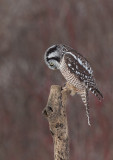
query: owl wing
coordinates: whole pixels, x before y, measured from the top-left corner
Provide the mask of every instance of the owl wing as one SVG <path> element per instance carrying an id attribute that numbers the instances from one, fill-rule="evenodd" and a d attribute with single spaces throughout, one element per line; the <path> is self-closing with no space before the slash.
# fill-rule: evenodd
<path id="1" fill-rule="evenodd" d="M 85 83 L 86 87 L 90 88 L 92 86 L 96 86 L 95 80 L 93 76 L 93 72 L 88 62 L 85 58 L 75 51 L 75 53 L 72 49 L 71 51 L 67 52 L 66 53 L 64 56 L 64 58 L 69 70 L 70 70 L 70 73 L 72 73 L 76 75 L 76 76 L 80 81 Z"/>

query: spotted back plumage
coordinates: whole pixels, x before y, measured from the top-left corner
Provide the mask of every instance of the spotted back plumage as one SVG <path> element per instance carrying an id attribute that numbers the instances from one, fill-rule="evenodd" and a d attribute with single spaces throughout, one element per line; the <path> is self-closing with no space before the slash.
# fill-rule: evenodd
<path id="1" fill-rule="evenodd" d="M 84 84 L 85 86 L 88 90 L 91 90 L 93 94 L 97 97 L 100 101 L 102 97 L 103 98 L 102 94 L 101 93 L 98 89 L 96 85 L 95 79 L 93 75 L 93 71 L 91 67 L 90 66 L 89 62 L 80 54 L 76 52 L 76 51 L 72 49 L 68 49 L 64 55 L 64 58 L 63 56 L 66 65 L 65 66 L 67 65 L 67 69 L 69 70 L 70 74 L 75 76 L 83 86 Z M 62 58 L 61 64 L 62 66 L 62 62 L 64 64 L 63 60 Z M 75 85 L 76 87 L 76 82 Z"/>

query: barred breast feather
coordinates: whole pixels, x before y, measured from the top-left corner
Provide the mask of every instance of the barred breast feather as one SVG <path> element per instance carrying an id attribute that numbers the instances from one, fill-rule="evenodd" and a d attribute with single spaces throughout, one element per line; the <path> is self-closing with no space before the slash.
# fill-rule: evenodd
<path id="1" fill-rule="evenodd" d="M 84 87 L 82 86 L 86 86 L 82 83 L 81 83 L 77 76 L 72 72 L 70 70 L 65 60 L 65 56 L 67 55 L 64 55 L 62 61 L 61 60 L 60 70 L 62 74 L 67 81 L 68 82 L 74 86 L 78 89 L 82 89 Z"/>

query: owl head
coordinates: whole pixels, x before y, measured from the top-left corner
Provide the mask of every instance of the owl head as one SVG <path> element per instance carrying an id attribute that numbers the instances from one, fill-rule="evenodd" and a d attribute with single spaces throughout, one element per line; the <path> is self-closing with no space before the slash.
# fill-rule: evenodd
<path id="1" fill-rule="evenodd" d="M 66 51 L 65 45 L 59 44 L 55 44 L 57 45 L 54 45 L 48 48 L 45 53 L 44 58 L 45 62 L 50 69 L 54 70 L 59 69 L 61 60 L 62 60 L 62 58 Z"/>

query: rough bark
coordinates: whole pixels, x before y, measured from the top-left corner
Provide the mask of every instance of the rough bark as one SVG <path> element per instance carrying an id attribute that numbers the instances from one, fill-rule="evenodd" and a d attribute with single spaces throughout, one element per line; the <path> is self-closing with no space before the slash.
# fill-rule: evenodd
<path id="1" fill-rule="evenodd" d="M 54 159 L 57 160 L 69 160 L 69 143 L 68 126 L 67 122 L 66 107 L 66 103 L 68 92 L 69 91 L 63 90 L 62 90 L 61 86 L 56 85 L 52 85 L 54 86 L 51 86 L 50 92 L 47 104 L 43 111 L 44 116 L 46 117 L 49 123 L 49 127 L 51 134 L 53 138 L 54 146 Z"/>

